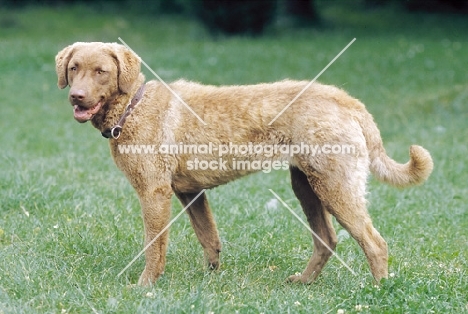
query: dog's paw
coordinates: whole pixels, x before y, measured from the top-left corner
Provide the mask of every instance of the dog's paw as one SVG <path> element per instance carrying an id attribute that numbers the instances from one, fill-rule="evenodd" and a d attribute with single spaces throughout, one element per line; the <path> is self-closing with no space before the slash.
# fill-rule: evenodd
<path id="1" fill-rule="evenodd" d="M 206 251 L 204 253 L 205 260 L 208 266 L 208 269 L 211 270 L 218 270 L 220 266 L 219 255 L 219 250 L 213 253 L 212 251 L 211 253 Z"/>
<path id="2" fill-rule="evenodd" d="M 147 271 L 146 267 L 145 269 L 142 273 L 138 281 L 138 285 L 140 286 L 147 287 L 152 286 L 156 281 L 160 275 L 161 274 L 155 274 Z"/>
<path id="3" fill-rule="evenodd" d="M 288 277 L 287 280 L 289 282 L 302 282 L 302 274 L 300 273 L 295 273 L 295 274 Z"/>
<path id="4" fill-rule="evenodd" d="M 138 286 L 148 287 L 152 285 L 153 283 L 151 279 L 143 272 L 140 277 L 138 281 Z"/>
<path id="5" fill-rule="evenodd" d="M 208 265 L 208 269 L 212 271 L 218 270 L 219 268 L 219 262 L 209 262 Z"/>
<path id="6" fill-rule="evenodd" d="M 311 284 L 313 281 L 314 280 L 309 278 L 309 277 L 302 275 L 304 274 L 299 273 L 295 273 L 295 274 L 288 277 L 287 281 L 289 282 L 296 283 Z"/>

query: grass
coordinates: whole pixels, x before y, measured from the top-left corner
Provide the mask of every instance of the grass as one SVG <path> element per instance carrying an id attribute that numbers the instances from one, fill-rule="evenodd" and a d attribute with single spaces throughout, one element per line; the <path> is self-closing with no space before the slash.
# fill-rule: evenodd
<path id="1" fill-rule="evenodd" d="M 340 309 L 348 313 L 459 313 L 468 311 L 467 283 L 468 201 L 468 149 L 466 143 L 468 137 L 467 40 L 468 24 L 464 16 L 412 15 L 391 11 L 364 11 L 328 5 L 321 9 L 326 21 L 322 29 L 272 28 L 266 36 L 254 39 L 240 37 L 212 40 L 200 26 L 183 17 L 154 17 L 110 11 L 98 13 L 87 7 L 30 8 L 0 12 L 0 97 L 0 144 L 0 313 L 236 313 L 335 313 Z M 117 41 L 118 36 L 124 39 L 167 82 L 180 77 L 212 84 L 238 84 L 275 81 L 286 78 L 311 79 L 354 37 L 358 40 L 321 76 L 320 81 L 340 86 L 365 103 L 379 125 L 389 155 L 402 162 L 406 161 L 409 144 L 422 144 L 431 152 L 435 162 L 435 170 L 428 182 L 421 187 L 399 190 L 369 179 L 369 210 L 375 225 L 389 244 L 391 277 L 379 287 L 374 286 L 363 253 L 355 242 L 336 224 L 340 239 L 337 252 L 358 275 L 353 275 L 335 258 L 331 259 L 316 283 L 308 286 L 284 283 L 287 276 L 303 270 L 312 250 L 310 234 L 284 207 L 265 208 L 273 197 L 267 188 L 272 189 L 302 216 L 298 202 L 293 195 L 286 171 L 254 175 L 208 192 L 223 242 L 222 268 L 212 274 L 203 267 L 202 252 L 185 214 L 172 227 L 165 274 L 153 288 L 129 288 L 129 284 L 136 282 L 144 265 L 141 258 L 120 278 L 115 277 L 142 247 L 142 224 L 138 201 L 132 189 L 110 159 L 106 141 L 91 126 L 74 123 L 65 91 L 57 90 L 53 56 L 63 47 L 76 41 Z M 181 210 L 181 206 L 174 200 L 173 216 Z M 154 78 L 144 69 L 148 79 Z"/>

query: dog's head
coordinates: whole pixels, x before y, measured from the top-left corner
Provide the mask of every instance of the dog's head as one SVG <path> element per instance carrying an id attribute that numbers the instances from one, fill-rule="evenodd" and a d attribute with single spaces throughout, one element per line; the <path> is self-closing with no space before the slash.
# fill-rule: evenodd
<path id="1" fill-rule="evenodd" d="M 140 58 L 124 46 L 116 43 L 100 43 L 96 42 L 84 43 L 79 42 L 69 46 L 60 51 L 55 58 L 56 64 L 56 70 L 58 78 L 58 87 L 62 89 L 70 85 L 69 100 L 74 109 L 74 116 L 77 121 L 82 123 L 92 119 L 103 107 L 106 103 L 113 99 L 120 94 L 125 94 L 130 92 L 137 79 L 140 72 Z"/>

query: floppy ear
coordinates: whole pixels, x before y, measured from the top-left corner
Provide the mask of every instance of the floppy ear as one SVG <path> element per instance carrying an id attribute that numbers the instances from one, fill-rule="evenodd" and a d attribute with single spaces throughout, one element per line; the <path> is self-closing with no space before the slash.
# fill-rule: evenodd
<path id="1" fill-rule="evenodd" d="M 68 75 L 68 64 L 71 58 L 75 46 L 74 45 L 70 45 L 65 48 L 58 53 L 55 58 L 56 66 L 56 71 L 58 79 L 58 83 L 57 84 L 60 89 L 61 89 L 65 88 L 68 84 L 67 73 Z"/>
<path id="2" fill-rule="evenodd" d="M 119 44 L 111 44 L 111 52 L 112 56 L 116 59 L 118 68 L 118 81 L 119 89 L 124 93 L 128 93 L 137 79 L 140 73 L 140 69 L 141 59 L 134 53 L 128 49 L 124 46 Z"/>

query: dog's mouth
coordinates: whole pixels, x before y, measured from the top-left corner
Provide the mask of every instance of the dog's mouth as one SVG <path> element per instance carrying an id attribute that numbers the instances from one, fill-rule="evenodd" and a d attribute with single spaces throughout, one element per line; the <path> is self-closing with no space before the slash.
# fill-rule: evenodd
<path id="1" fill-rule="evenodd" d="M 101 109 L 103 101 L 102 100 L 93 106 L 89 108 L 84 107 L 79 105 L 73 105 L 74 111 L 74 117 L 78 122 L 83 123 L 88 121 L 92 119 L 95 114 Z"/>

